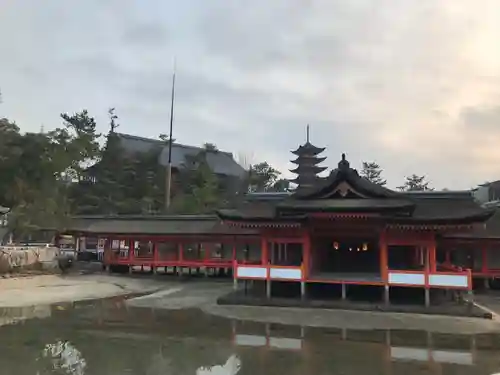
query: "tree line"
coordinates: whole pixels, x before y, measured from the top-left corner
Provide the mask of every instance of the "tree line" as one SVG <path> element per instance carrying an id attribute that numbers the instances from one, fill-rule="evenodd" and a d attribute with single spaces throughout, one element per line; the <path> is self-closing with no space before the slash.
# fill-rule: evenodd
<path id="1" fill-rule="evenodd" d="M 427 180 L 425 175 L 413 174 L 409 176 L 406 176 L 403 185 L 397 187 L 398 190 L 403 191 L 430 191 L 435 190 L 429 186 L 430 184 Z M 379 164 L 375 162 L 363 162 L 362 165 L 361 176 L 374 183 L 383 186 L 385 186 L 387 182 L 382 176 L 383 171 Z"/>
<path id="2" fill-rule="evenodd" d="M 158 136 L 164 144 L 143 153 L 128 153 L 122 147 L 116 130 L 119 126 L 116 112 L 112 107 L 109 111 L 109 133 L 104 136 L 98 132 L 96 120 L 85 110 L 73 114 L 61 113 L 62 126 L 48 132 L 22 133 L 17 124 L 4 118 L 0 120 L 0 206 L 10 207 L 9 226 L 19 235 L 45 228 L 63 229 L 71 215 L 90 214 L 154 214 L 164 212 L 166 170 L 158 161 L 162 148 L 171 141 L 163 135 Z M 290 187 L 279 171 L 265 161 L 246 166 L 244 175 L 238 178 L 221 178 L 214 173 L 207 162 L 206 153 L 218 152 L 216 144 L 205 144 L 198 154 L 187 156 L 185 161 L 174 176 L 172 192 L 172 203 L 168 213 L 210 213 L 217 208 L 237 206 L 247 192 L 279 192 L 288 191 Z M 364 162 L 361 174 L 374 183 L 385 185 L 380 166 L 373 162 Z M 411 175 L 407 178 L 400 190 L 431 190 L 424 176 Z"/>
<path id="3" fill-rule="evenodd" d="M 163 144 L 144 153 L 126 153 L 115 130 L 119 127 L 117 115 L 112 107 L 109 111 L 109 132 L 105 137 L 97 131 L 96 121 L 86 110 L 73 114 L 61 114 L 62 126 L 48 132 L 22 133 L 17 124 L 4 118 L 0 119 L 0 206 L 10 207 L 9 225 L 19 236 L 47 227 L 62 229 L 70 216 L 82 214 L 155 214 L 164 212 L 166 170 L 158 161 L 162 148 L 171 141 L 160 134 Z M 207 162 L 206 152 L 219 152 L 214 144 L 205 144 L 198 154 L 188 156 L 173 178 L 172 203 L 168 213 L 208 213 L 219 207 L 230 207 L 236 205 L 248 191 L 287 191 L 289 182 L 281 178 L 281 173 L 265 161 L 248 166 L 244 175 L 239 178 L 221 178 L 212 171 Z"/>

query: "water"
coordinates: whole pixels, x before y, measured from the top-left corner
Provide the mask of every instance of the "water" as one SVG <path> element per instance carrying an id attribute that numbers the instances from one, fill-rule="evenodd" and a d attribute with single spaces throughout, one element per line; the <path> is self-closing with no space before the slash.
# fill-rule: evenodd
<path id="1" fill-rule="evenodd" d="M 415 331 L 368 331 L 310 328 L 236 321 L 206 315 L 197 310 L 166 311 L 127 307 L 121 298 L 94 302 L 0 310 L 0 353 L 1 375 L 34 375 L 59 374 L 88 375 L 170 375 L 215 375 L 276 374 L 387 375 L 462 374 L 489 375 L 500 371 L 500 335 L 485 334 L 477 336 L 433 334 Z"/>

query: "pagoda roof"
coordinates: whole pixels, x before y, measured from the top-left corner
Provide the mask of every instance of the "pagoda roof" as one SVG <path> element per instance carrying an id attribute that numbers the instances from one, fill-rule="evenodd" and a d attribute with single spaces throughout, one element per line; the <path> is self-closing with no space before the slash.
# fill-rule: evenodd
<path id="1" fill-rule="evenodd" d="M 291 163 L 296 164 L 309 163 L 318 164 L 326 160 L 326 157 L 308 156 L 302 155 L 300 156 L 299 156 L 295 159 L 290 161 Z"/>
<path id="2" fill-rule="evenodd" d="M 317 174 L 322 172 L 327 169 L 327 167 L 315 166 L 307 166 L 301 165 L 291 170 L 290 171 L 290 172 L 298 174 L 298 173 L 307 171 L 308 172 L 315 176 Z"/>
<path id="3" fill-rule="evenodd" d="M 292 153 L 298 156 L 305 155 L 315 155 L 319 154 L 325 150 L 325 148 L 320 148 L 313 145 L 308 141 L 303 145 L 299 146 L 296 150 L 292 151 Z"/>
<path id="4" fill-rule="evenodd" d="M 428 224 L 445 225 L 467 225 L 488 220 L 493 214 L 492 210 L 481 207 L 474 199 L 470 192 L 397 192 L 371 182 L 360 176 L 356 170 L 351 168 L 344 154 L 338 165 L 338 168 L 332 171 L 329 177 L 317 180 L 315 186 L 299 189 L 293 193 L 273 202 L 267 206 L 260 204 L 252 208 L 248 205 L 238 210 L 221 210 L 217 212 L 221 219 L 236 222 L 242 222 L 263 221 L 267 222 L 289 220 L 306 220 L 311 214 L 322 213 L 341 214 L 352 213 L 375 214 L 387 223 L 392 223 L 422 225 Z"/>

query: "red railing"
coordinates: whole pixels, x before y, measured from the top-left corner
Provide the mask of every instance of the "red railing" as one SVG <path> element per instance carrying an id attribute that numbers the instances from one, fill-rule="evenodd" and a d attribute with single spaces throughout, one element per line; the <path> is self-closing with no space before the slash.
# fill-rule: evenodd
<path id="1" fill-rule="evenodd" d="M 296 281 L 305 281 L 305 268 L 303 263 L 299 266 L 288 266 L 268 264 L 264 264 L 258 263 L 259 264 L 239 263 L 236 259 L 233 263 L 234 277 L 237 279 L 269 280 Z M 300 277 L 296 278 L 281 277 L 271 278 L 271 270 L 289 270 L 300 271 Z M 240 276 L 238 270 L 239 267 L 246 269 L 256 269 L 265 270 L 265 276 Z"/>
<path id="2" fill-rule="evenodd" d="M 430 285 L 430 276 L 467 276 L 467 290 L 472 290 L 472 271 L 469 269 L 463 269 L 460 267 L 453 267 L 453 270 L 447 271 L 440 271 L 430 272 L 427 270 L 416 271 L 412 270 L 404 271 L 406 270 L 389 270 L 388 273 L 393 274 L 421 275 L 424 277 L 424 284 L 425 288 L 456 288 L 460 289 L 464 288 L 460 286 L 446 285 Z M 404 286 L 411 286 L 415 287 L 422 286 L 421 284 L 402 284 L 398 283 L 395 285 Z M 385 281 L 389 282 L 389 279 Z"/>

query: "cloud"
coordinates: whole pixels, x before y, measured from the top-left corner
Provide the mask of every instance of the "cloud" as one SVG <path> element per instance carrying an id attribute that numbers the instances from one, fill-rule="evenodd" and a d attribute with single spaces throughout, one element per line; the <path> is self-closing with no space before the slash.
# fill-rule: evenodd
<path id="1" fill-rule="evenodd" d="M 175 114 L 175 138 L 185 143 L 200 144 L 213 141 L 222 149 L 253 155 L 254 161 L 267 160 L 285 172 L 289 167 L 290 151 L 304 140 L 305 124 L 311 123 L 313 143 L 326 147 L 327 165 L 335 167 L 342 152 L 346 152 L 353 166 L 364 160 L 375 160 L 383 166 L 390 184 L 397 187 L 408 173 L 426 174 L 436 187 L 467 188 L 500 175 L 500 155 L 497 151 L 500 117 L 500 52 L 496 46 L 500 36 L 500 4 L 495 0 L 471 2 L 467 0 L 350 1 L 322 0 L 287 0 L 240 2 L 189 0 L 184 2 L 162 1 L 137 2 L 131 0 L 106 2 L 90 0 L 67 3 L 51 0 L 40 3 L 34 0 L 0 1 L 0 47 L 5 58 L 0 59 L 0 84 L 4 102 L 0 107 L 0 114 L 14 118 L 26 131 L 59 125 L 58 113 L 86 108 L 98 118 L 102 131 L 106 130 L 106 110 L 116 106 L 123 132 L 155 137 L 168 127 L 171 77 L 174 55 L 177 59 L 177 84 Z"/>

